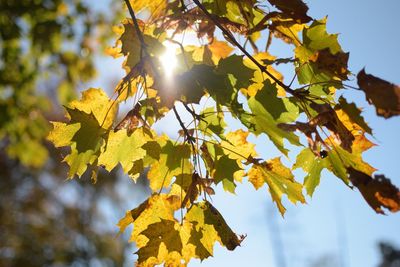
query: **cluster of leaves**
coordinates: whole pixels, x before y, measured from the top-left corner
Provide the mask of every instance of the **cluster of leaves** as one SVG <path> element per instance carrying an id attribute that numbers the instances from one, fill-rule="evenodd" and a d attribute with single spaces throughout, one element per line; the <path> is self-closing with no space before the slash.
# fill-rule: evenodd
<path id="1" fill-rule="evenodd" d="M 308 7 L 302 1 L 270 0 L 261 2 L 256 0 L 152 1 L 126 1 L 130 17 L 115 29 L 120 35 L 115 47 L 108 50 L 114 56 L 125 56 L 124 68 L 127 73 L 115 89 L 114 99 L 110 99 L 101 89 L 92 88 L 82 93 L 82 99 L 73 101 L 66 106 L 68 122 L 53 122 L 53 129 L 48 138 L 57 147 L 70 147 L 70 153 L 63 159 L 70 167 L 69 177 L 80 176 L 89 170 L 95 180 L 98 167 L 111 171 L 119 165 L 134 180 L 146 170 L 153 194 L 138 207 L 128 212 L 118 224 L 122 232 L 131 223 L 133 227 L 131 238 L 138 247 L 138 266 L 177 266 L 186 265 L 192 258 L 205 259 L 213 254 L 214 243 L 218 242 L 231 251 L 239 246 L 244 237 L 235 234 L 209 200 L 215 186 L 221 183 L 226 191 L 234 193 L 236 184 L 246 178 L 257 190 L 265 185 L 282 215 L 286 212 L 282 200 L 284 196 L 294 203 L 304 203 L 303 187 L 310 197 L 318 185 L 322 170 L 326 169 L 342 180 L 345 185 L 357 187 L 369 205 L 380 214 L 386 208 L 393 212 L 400 210 L 400 192 L 384 175 L 372 175 L 376 170 L 362 159 L 362 153 L 375 145 L 365 136 L 373 134 L 361 115 L 360 109 L 342 97 L 336 98 L 336 91 L 349 88 L 346 82 L 351 74 L 347 67 L 349 54 L 343 51 L 335 34 L 326 31 L 326 18 L 317 21 L 307 15 Z M 400 114 L 400 88 L 363 71 L 357 75 L 359 89 L 364 91 L 369 102 L 375 105 L 378 115 L 388 118 Z M 291 147 L 302 148 L 293 166 L 285 166 L 280 157 L 266 160 L 258 158 L 254 145 L 247 140 L 249 135 L 265 135 L 286 158 Z M 165 135 L 157 135 L 153 129 L 154 123 L 164 118 L 168 113 L 173 113 L 181 128 L 179 138 L 174 140 Z M 168 42 L 176 45 L 177 68 L 170 78 L 160 59 Z M 274 39 L 280 39 L 293 49 L 293 58 L 277 58 L 267 51 Z M 285 84 L 282 75 L 274 68 L 278 64 L 289 64 L 294 67 L 298 87 Z M 116 123 L 118 105 L 129 99 L 133 100 L 133 107 L 120 122 Z M 177 40 L 187 33 L 194 33 L 204 44 L 199 46 L 188 45 Z M 243 125 L 241 129 L 230 132 L 225 120 L 227 113 Z M 297 182 L 291 170 L 301 168 L 307 173 L 303 183 Z M 264 33 L 269 33 L 264 51 L 258 49 Z M 194 119 L 186 124 L 181 117 L 182 112 L 186 112 Z M 235 35 L 242 35 L 243 44 L 236 40 Z M 205 99 L 213 99 L 206 105 L 199 105 Z M 180 210 L 181 215 L 178 220 L 175 215 Z M 177 103 L 182 107 L 178 112 Z M 141 12 L 140 19 L 135 16 Z"/>

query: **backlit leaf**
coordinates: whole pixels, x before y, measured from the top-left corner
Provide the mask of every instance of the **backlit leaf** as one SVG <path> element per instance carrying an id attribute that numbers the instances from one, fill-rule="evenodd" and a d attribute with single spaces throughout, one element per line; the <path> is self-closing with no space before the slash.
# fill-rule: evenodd
<path id="1" fill-rule="evenodd" d="M 190 154 L 190 149 L 189 145 L 185 144 L 175 144 L 169 140 L 160 140 L 160 144 L 161 148 L 159 160 L 155 161 L 151 166 L 148 173 L 148 178 L 150 182 L 150 187 L 155 193 L 163 188 L 161 187 L 168 187 L 170 184 L 173 177 L 183 173 L 190 174 L 192 173 L 192 169 L 191 164 L 189 160 Z"/>
<path id="2" fill-rule="evenodd" d="M 238 246 L 240 246 L 241 241 L 238 237 L 227 224 L 222 216 L 212 204 L 207 201 L 194 205 L 186 215 L 185 220 L 190 222 L 194 225 L 192 231 L 198 233 L 189 242 L 193 242 L 193 244 L 201 249 L 196 251 L 201 260 L 213 254 L 214 243 L 218 241 L 222 245 L 230 250 L 234 250 Z"/>
<path id="3" fill-rule="evenodd" d="M 149 138 L 147 136 L 143 131 L 143 128 L 139 128 L 134 131 L 131 135 L 128 135 L 127 130 L 121 130 L 116 132 L 110 131 L 102 152 L 98 159 L 98 164 L 103 165 L 106 170 L 110 171 L 120 163 L 123 169 L 126 174 L 133 166 L 135 161 L 142 159 L 146 155 L 146 151 L 141 148 L 146 142 Z"/>
<path id="4" fill-rule="evenodd" d="M 283 138 L 287 139 L 291 143 L 295 145 L 300 145 L 299 140 L 297 136 L 290 132 L 285 131 L 281 129 L 277 126 L 278 122 L 274 118 L 274 116 L 269 112 L 272 111 L 275 117 L 280 116 L 286 112 L 288 112 L 284 106 L 272 106 L 268 105 L 268 101 L 272 101 L 267 98 L 272 96 L 266 90 L 261 90 L 255 97 L 251 97 L 248 101 L 249 105 L 253 115 L 250 120 L 254 125 L 255 129 L 254 133 L 257 135 L 265 133 L 280 151 L 286 155 L 288 151 L 283 145 Z"/>
<path id="5" fill-rule="evenodd" d="M 325 158 L 323 159 L 317 156 L 308 148 L 306 148 L 299 153 L 297 157 L 296 162 L 293 167 L 293 169 L 302 168 L 306 174 L 303 184 L 306 189 L 308 195 L 312 196 L 316 187 L 319 185 L 320 181 L 321 171 L 329 166 L 328 159 Z"/>
<path id="6" fill-rule="evenodd" d="M 265 184 L 268 184 L 268 189 L 274 202 L 275 202 L 280 212 L 283 216 L 286 210 L 281 201 L 283 194 L 287 195 L 288 199 L 295 204 L 298 202 L 305 203 L 304 195 L 303 197 L 302 192 L 302 185 L 295 181 L 293 175 L 290 170 L 282 164 L 280 158 L 275 158 L 261 163 L 253 164 L 248 174 L 249 180 L 254 186 L 257 190 Z"/>

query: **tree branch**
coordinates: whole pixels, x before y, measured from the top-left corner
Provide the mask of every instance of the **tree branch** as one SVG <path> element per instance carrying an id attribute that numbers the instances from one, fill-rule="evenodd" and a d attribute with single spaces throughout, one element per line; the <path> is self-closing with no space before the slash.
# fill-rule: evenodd
<path id="1" fill-rule="evenodd" d="M 195 140 L 192 135 L 191 135 L 181 119 L 179 114 L 175 106 L 173 106 L 173 109 L 175 116 L 177 119 L 181 127 L 184 132 L 186 140 L 193 146 L 193 150 L 194 148 L 194 142 Z"/>

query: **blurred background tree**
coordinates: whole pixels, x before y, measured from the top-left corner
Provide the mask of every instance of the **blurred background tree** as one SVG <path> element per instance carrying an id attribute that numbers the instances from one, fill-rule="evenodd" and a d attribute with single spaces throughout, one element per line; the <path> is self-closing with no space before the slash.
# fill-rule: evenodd
<path id="1" fill-rule="evenodd" d="M 386 242 L 381 242 L 378 244 L 381 255 L 381 261 L 378 267 L 400 267 L 400 249 L 396 248 L 393 244 Z"/>
<path id="2" fill-rule="evenodd" d="M 92 2 L 79 0 L 25 0 L 21 1 L 1 0 L 0 5 L 0 217 L 0 266 L 122 266 L 128 251 L 127 239 L 117 238 L 115 224 L 125 211 L 122 203 L 130 199 L 119 189 L 124 181 L 129 183 L 128 179 L 122 179 L 118 173 L 114 172 L 105 176 L 100 172 L 97 186 L 92 185 L 89 177 L 65 183 L 66 171 L 59 154 L 45 141 L 49 128 L 49 120 L 60 119 L 63 113 L 60 109 L 62 105 L 75 98 L 77 88 L 97 77 L 94 64 L 95 57 L 101 57 L 105 48 L 111 41 L 112 25 L 119 21 L 123 10 L 117 2 L 110 3 L 112 16 L 107 15 Z"/>

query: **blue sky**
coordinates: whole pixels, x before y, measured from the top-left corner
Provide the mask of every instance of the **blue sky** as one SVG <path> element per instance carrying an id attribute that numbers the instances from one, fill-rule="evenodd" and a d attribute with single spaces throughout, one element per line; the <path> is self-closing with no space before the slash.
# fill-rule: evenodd
<path id="1" fill-rule="evenodd" d="M 214 258 L 209 259 L 201 264 L 195 260 L 191 266 L 259 266 L 282 267 L 276 263 L 283 258 L 288 267 L 311 266 L 323 257 L 327 257 L 331 265 L 326 266 L 359 267 L 376 266 L 379 260 L 377 242 L 381 240 L 389 241 L 400 247 L 400 213 L 384 216 L 376 214 L 366 203 L 358 191 L 349 189 L 336 177 L 324 172 L 320 184 L 312 199 L 308 198 L 306 205 L 293 205 L 285 201 L 288 210 L 284 219 L 278 214 L 265 187 L 256 192 L 251 185 L 246 182 L 238 186 L 236 197 L 219 189 L 212 201 L 237 234 L 248 234 L 242 245 L 232 252 L 216 246 Z M 400 23 L 398 19 L 400 4 L 398 0 L 373 1 L 369 0 L 336 1 L 321 0 L 308 2 L 310 9 L 309 13 L 312 17 L 319 18 L 328 15 L 328 33 L 340 33 L 339 40 L 344 51 L 350 51 L 350 69 L 355 74 L 365 66 L 367 72 L 400 85 Z M 374 132 L 374 142 L 379 145 L 364 154 L 364 158 L 382 173 L 391 178 L 393 183 L 400 187 L 399 141 L 400 117 L 387 120 L 376 117 L 374 108 L 367 103 L 362 92 L 345 92 L 345 96 L 364 108 L 364 115 Z M 120 62 L 110 58 L 99 62 L 101 77 L 91 85 L 102 88 L 111 86 L 110 79 L 120 78 Z M 275 153 L 270 151 L 265 138 L 257 141 L 259 153 L 267 158 Z M 277 245 L 275 240 L 280 236 L 281 246 Z M 279 46 L 275 46 L 276 52 L 279 53 Z M 132 254 L 131 263 L 136 258 Z M 354 79 L 350 84 L 357 84 Z"/>

